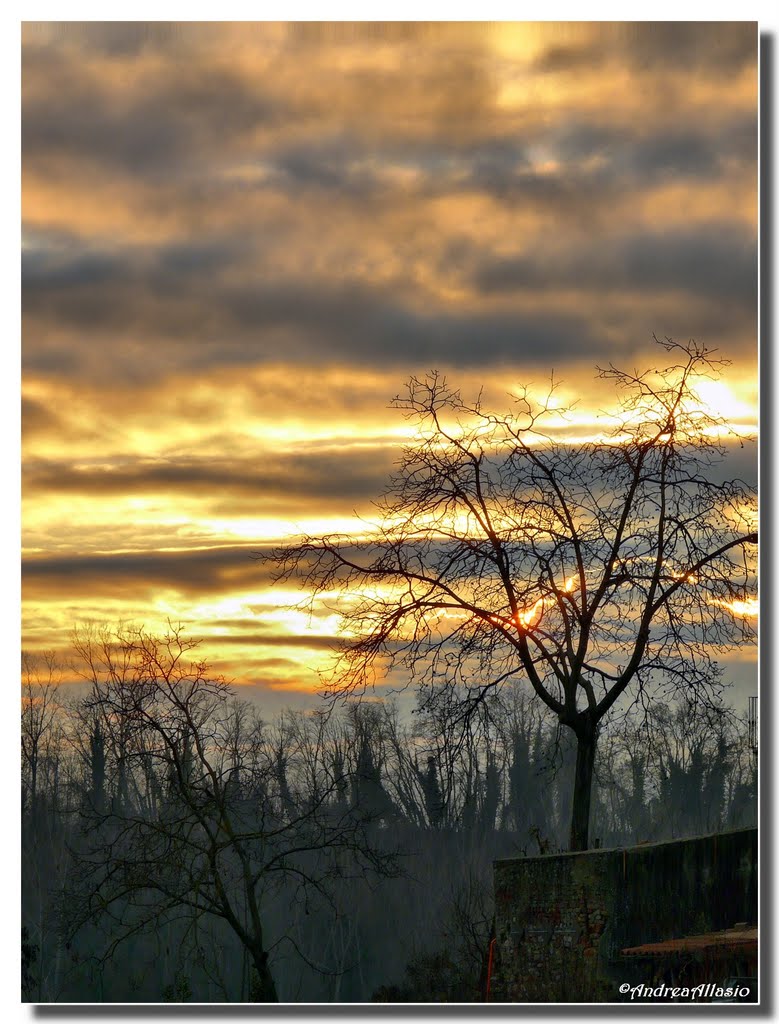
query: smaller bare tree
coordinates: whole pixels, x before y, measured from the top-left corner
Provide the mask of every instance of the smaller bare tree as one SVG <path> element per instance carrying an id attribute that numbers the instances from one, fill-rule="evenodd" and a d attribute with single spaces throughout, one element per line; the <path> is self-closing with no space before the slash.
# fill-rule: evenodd
<path id="1" fill-rule="evenodd" d="M 92 689 L 83 708 L 97 722 L 122 758 L 120 780 L 114 782 L 114 797 L 121 782 L 122 798 L 85 806 L 83 847 L 80 852 L 70 914 L 74 929 L 101 917 L 109 926 L 105 958 L 132 934 L 182 916 L 208 916 L 225 921 L 247 951 L 255 969 L 252 1001 L 266 1002 L 278 999 L 263 924 L 263 900 L 283 884 L 324 891 L 332 874 L 391 871 L 392 855 L 375 850 L 369 838 L 370 821 L 337 802 L 338 781 L 328 770 L 326 757 L 306 758 L 309 772 L 316 765 L 316 784 L 296 792 L 285 776 L 294 751 L 281 749 L 252 709 L 234 700 L 230 685 L 212 677 L 196 653 L 197 644 L 175 628 L 161 638 L 139 629 L 126 628 L 116 633 L 78 635 L 75 646 Z M 147 798 L 151 785 L 163 796 L 155 802 Z M 335 854 L 349 853 L 346 862 Z"/>

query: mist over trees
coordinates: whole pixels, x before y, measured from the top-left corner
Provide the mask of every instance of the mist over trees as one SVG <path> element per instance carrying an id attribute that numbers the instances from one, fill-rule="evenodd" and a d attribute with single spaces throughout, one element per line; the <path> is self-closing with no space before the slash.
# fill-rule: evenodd
<path id="1" fill-rule="evenodd" d="M 462 692 L 445 686 L 433 707 L 422 692 L 410 718 L 389 702 L 350 701 L 331 713 L 285 712 L 266 722 L 258 705 L 241 701 L 235 689 L 212 677 L 193 644 L 174 629 L 166 638 L 128 630 L 80 636 L 75 653 L 88 686 L 68 698 L 68 685 L 50 688 L 59 671 L 54 660 L 28 661 L 22 712 L 23 905 L 22 974 L 24 999 L 39 1001 L 406 1001 L 477 1001 L 483 998 L 486 956 L 492 921 L 491 868 L 494 858 L 555 852 L 567 846 L 575 755 L 572 737 L 546 709 L 517 687 L 489 693 L 461 728 Z M 615 719 L 601 737 L 595 767 L 592 832 L 597 845 L 622 845 L 755 823 L 756 766 L 745 722 L 723 709 L 708 712 L 683 701 Z"/>

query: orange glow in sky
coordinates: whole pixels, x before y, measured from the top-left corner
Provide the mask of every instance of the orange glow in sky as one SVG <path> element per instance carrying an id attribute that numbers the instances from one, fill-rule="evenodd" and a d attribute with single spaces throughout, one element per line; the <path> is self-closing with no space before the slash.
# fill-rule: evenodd
<path id="1" fill-rule="evenodd" d="M 436 369 L 486 408 L 505 413 L 523 385 L 540 400 L 556 380 L 549 429 L 563 441 L 598 436 L 617 411 L 617 396 L 595 378 L 595 365 L 644 368 L 656 359 L 651 335 L 696 338 L 732 361 L 719 380 L 699 384 L 700 407 L 726 419 L 741 437 L 757 434 L 756 320 L 756 34 L 754 25 L 672 25 L 632 24 L 286 25 L 26 24 L 23 30 L 23 629 L 25 650 L 65 652 L 74 626 L 131 621 L 159 631 L 170 618 L 204 640 L 204 651 L 220 672 L 279 699 L 314 689 L 340 623 L 332 601 L 307 618 L 294 608 L 300 595 L 274 586 L 267 564 L 253 556 L 299 533 L 367 535 L 395 461 L 415 429 L 390 403 L 410 376 Z M 755 451 L 734 445 L 734 475 L 755 477 Z"/>

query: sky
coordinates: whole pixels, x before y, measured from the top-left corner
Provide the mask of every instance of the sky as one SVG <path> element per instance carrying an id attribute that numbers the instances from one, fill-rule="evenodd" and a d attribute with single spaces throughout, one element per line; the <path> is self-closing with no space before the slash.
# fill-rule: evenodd
<path id="1" fill-rule="evenodd" d="M 269 566 L 252 556 L 305 531 L 362 531 L 410 428 L 390 402 L 411 375 L 437 369 L 468 393 L 484 389 L 485 403 L 502 410 L 519 383 L 544 390 L 553 371 L 562 402 L 578 401 L 572 429 L 585 432 L 614 399 L 594 377 L 595 364 L 645 367 L 657 361 L 652 334 L 703 341 L 733 362 L 706 398 L 741 431 L 755 432 L 757 397 L 757 37 L 755 24 L 366 24 L 27 24 L 22 34 L 23 647 L 66 652 L 74 626 L 136 622 L 156 632 L 170 619 L 200 638 L 211 666 L 276 706 L 310 701 L 338 622 L 329 608 L 310 619 L 294 609 L 300 592 L 272 584 Z M 741 686 L 754 688 L 755 653 L 747 650 L 728 663 Z M 741 474 L 754 477 L 755 450 L 738 455 Z"/>

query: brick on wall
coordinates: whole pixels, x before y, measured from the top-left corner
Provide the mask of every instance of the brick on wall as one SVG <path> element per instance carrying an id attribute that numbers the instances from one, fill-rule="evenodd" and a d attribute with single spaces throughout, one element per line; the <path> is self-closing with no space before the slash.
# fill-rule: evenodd
<path id="1" fill-rule="evenodd" d="M 491 997 L 497 1001 L 527 1002 L 616 1001 L 618 983 L 637 968 L 620 958 L 620 950 L 628 946 L 728 928 L 738 921 L 757 922 L 757 829 L 751 828 L 695 838 L 626 848 L 497 861 L 494 866 L 496 905 L 496 960 Z"/>

